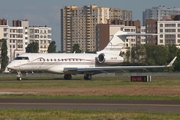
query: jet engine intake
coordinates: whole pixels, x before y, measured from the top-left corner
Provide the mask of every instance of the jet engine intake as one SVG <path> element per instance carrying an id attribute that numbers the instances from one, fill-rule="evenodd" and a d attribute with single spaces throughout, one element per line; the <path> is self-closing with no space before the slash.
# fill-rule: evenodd
<path id="1" fill-rule="evenodd" d="M 105 61 L 105 55 L 102 53 L 98 55 L 97 60 L 99 63 L 104 63 Z"/>

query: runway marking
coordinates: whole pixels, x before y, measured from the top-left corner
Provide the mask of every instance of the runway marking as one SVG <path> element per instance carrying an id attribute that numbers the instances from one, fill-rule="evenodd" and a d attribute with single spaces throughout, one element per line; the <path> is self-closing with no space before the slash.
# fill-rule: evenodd
<path id="1" fill-rule="evenodd" d="M 85 106 L 93 106 L 97 105 L 102 106 L 144 106 L 155 107 L 159 106 L 160 107 L 180 107 L 180 104 L 112 104 L 106 103 L 108 104 L 104 103 L 103 104 L 101 103 L 0 103 L 0 105 L 16 105 L 20 104 L 18 105 L 24 105 L 22 104 L 29 105 L 27 104 L 32 105 L 60 105 L 65 106 L 69 105 L 74 106 L 80 106 L 78 105 Z"/>
<path id="2" fill-rule="evenodd" d="M 30 94 L 36 94 L 38 92 L 0 92 L 0 95 L 17 95 Z"/>

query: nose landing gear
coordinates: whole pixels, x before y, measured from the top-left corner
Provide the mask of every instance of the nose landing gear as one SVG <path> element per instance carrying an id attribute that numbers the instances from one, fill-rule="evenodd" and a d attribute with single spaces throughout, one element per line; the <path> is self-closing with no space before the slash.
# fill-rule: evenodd
<path id="1" fill-rule="evenodd" d="M 22 73 L 19 71 L 17 71 L 18 75 L 17 76 L 17 80 L 21 81 L 22 79 Z"/>

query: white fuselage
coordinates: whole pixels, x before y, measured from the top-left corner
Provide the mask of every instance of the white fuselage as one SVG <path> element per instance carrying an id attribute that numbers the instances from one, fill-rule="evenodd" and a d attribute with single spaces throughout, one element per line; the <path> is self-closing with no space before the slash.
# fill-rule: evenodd
<path id="1" fill-rule="evenodd" d="M 105 63 L 98 64 L 97 59 L 98 54 L 79 53 L 47 53 L 49 54 L 34 53 L 28 54 L 30 53 L 26 53 L 20 55 L 12 61 L 11 62 L 7 67 L 8 68 L 17 71 L 46 71 L 56 73 L 64 73 L 64 68 L 68 68 L 66 67 L 73 68 L 92 68 L 101 65 L 101 66 L 106 64 L 107 65 L 111 64 L 115 64 L 123 62 L 123 58 L 119 56 L 115 56 L 109 55 L 111 56 L 106 55 L 107 59 L 106 57 Z"/>

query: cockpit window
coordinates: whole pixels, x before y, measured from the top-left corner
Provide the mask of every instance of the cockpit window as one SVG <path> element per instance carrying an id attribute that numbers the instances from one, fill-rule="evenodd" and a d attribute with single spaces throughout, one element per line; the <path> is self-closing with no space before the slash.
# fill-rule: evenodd
<path id="1" fill-rule="evenodd" d="M 15 60 L 29 60 L 29 58 L 27 57 L 16 57 Z"/>

